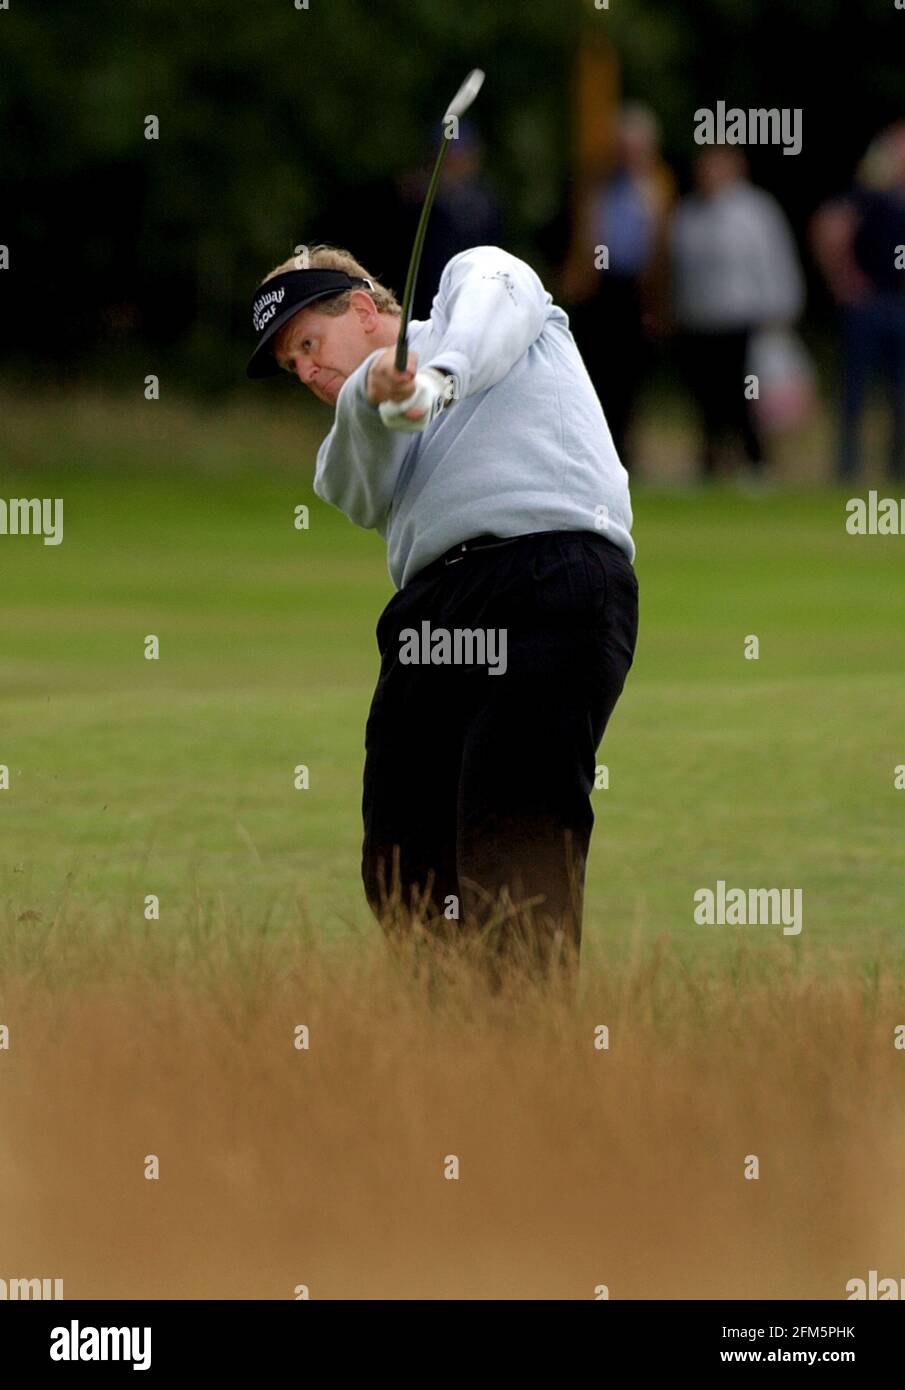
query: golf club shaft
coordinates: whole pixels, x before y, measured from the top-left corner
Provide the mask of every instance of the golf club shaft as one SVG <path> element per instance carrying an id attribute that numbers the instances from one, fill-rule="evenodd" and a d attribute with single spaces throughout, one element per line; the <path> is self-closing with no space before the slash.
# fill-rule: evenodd
<path id="1" fill-rule="evenodd" d="M 420 217 L 407 275 L 403 300 L 401 324 L 396 346 L 395 367 L 397 371 L 405 370 L 408 355 L 407 330 L 411 312 L 417 278 L 428 221 L 438 185 L 442 164 L 449 141 L 444 133 Z"/>

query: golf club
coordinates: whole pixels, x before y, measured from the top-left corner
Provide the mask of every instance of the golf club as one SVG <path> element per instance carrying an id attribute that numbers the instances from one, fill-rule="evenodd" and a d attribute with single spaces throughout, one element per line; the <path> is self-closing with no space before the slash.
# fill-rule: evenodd
<path id="1" fill-rule="evenodd" d="M 395 366 L 397 371 L 405 371 L 408 355 L 407 331 L 427 225 L 438 185 L 441 168 L 449 141 L 452 137 L 444 132 L 420 217 L 407 274 L 403 300 L 401 323 L 396 349 Z M 469 74 L 448 107 L 443 119 L 444 127 L 453 116 L 458 119 L 471 106 L 484 81 L 484 72 L 476 67 Z"/>

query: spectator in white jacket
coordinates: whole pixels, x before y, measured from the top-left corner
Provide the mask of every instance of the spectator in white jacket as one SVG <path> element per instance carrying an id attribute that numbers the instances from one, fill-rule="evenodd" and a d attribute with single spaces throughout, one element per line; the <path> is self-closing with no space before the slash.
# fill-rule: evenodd
<path id="1" fill-rule="evenodd" d="M 681 339 L 683 368 L 702 417 L 703 431 L 702 473 L 708 479 L 716 472 L 720 445 L 726 437 L 741 443 L 750 468 L 759 473 L 764 463 L 764 448 L 746 385 L 751 337 L 759 328 L 791 324 L 803 309 L 804 283 L 796 246 L 786 217 L 774 196 L 748 182 L 745 158 L 737 149 L 718 146 L 707 149 L 695 162 L 695 191 L 681 200 L 671 232 L 675 312 Z"/>

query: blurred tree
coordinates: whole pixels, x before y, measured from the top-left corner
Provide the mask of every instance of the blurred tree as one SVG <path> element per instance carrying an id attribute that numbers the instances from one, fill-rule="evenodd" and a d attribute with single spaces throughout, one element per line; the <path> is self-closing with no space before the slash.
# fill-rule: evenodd
<path id="1" fill-rule="evenodd" d="M 425 155 L 446 102 L 471 65 L 484 65 L 490 77 L 474 117 L 487 142 L 490 169 L 507 199 L 517 237 L 529 246 L 534 222 L 553 205 L 563 176 L 563 155 L 556 137 L 567 80 L 571 27 L 560 7 L 525 7 L 520 0 L 502 0 L 471 12 L 431 0 L 311 0 L 307 11 L 286 0 L 263 0 L 253 8 L 214 0 L 133 0 L 125 5 L 96 0 L 89 9 L 65 2 L 51 13 L 16 4 L 0 21 L 0 60 L 8 77 L 0 93 L 0 175 L 5 189 L 2 240 L 11 247 L 11 269 L 1 279 L 0 349 L 70 373 L 74 359 L 112 335 L 155 350 L 185 350 L 198 381 L 228 384 L 239 374 L 248 340 L 247 304 L 257 279 L 301 241 L 347 236 L 366 257 L 370 226 L 366 189 L 380 186 Z M 526 141 L 543 140 L 543 151 L 525 178 Z M 148 115 L 159 118 L 159 140 L 144 138 Z M 335 208 L 344 212 L 340 228 L 330 225 Z"/>
<path id="2" fill-rule="evenodd" d="M 592 0 L 494 0 L 493 4 L 456 7 L 443 0 L 310 0 L 306 10 L 287 0 L 258 0 L 254 7 L 217 0 L 96 0 L 88 7 L 65 0 L 50 9 L 15 2 L 0 15 L 1 242 L 10 246 L 10 270 L 0 273 L 0 350 L 9 362 L 64 374 L 90 370 L 94 349 L 125 363 L 131 347 L 150 370 L 161 352 L 180 355 L 186 384 L 229 386 L 242 376 L 249 294 L 262 274 L 304 240 L 346 239 L 366 260 L 372 234 L 372 198 L 402 170 L 418 164 L 432 144 L 443 106 L 469 68 L 480 64 L 489 76 L 473 116 L 486 145 L 488 173 L 503 197 L 513 250 L 536 257 L 539 247 L 555 260 L 556 238 L 549 234 L 570 203 L 570 81 L 580 30 L 589 25 L 604 31 L 618 52 L 624 93 L 648 101 L 663 119 L 667 155 L 682 164 L 690 155 L 694 109 L 721 99 L 737 104 L 803 106 L 805 151 L 793 160 L 773 150 L 754 152 L 753 175 L 775 191 L 799 223 L 826 193 L 842 186 L 875 128 L 900 113 L 900 16 L 891 5 L 855 13 L 840 0 L 699 0 L 613 0 L 611 9 L 597 9 Z M 159 117 L 160 139 L 144 138 L 148 115 Z"/>

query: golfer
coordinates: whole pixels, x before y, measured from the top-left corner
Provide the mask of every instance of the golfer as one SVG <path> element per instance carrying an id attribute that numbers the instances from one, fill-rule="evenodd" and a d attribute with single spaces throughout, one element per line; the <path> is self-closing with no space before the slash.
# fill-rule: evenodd
<path id="1" fill-rule="evenodd" d="M 597 749 L 632 663 L 637 636 L 638 598 L 628 480 L 565 315 L 530 266 L 498 247 L 484 246 L 459 253 L 445 267 L 429 319 L 410 323 L 407 370 L 393 366 L 401 310 L 393 295 L 344 250 L 312 247 L 303 270 L 290 260 L 272 271 L 254 294 L 253 319 L 258 341 L 246 371 L 252 378 L 287 370 L 336 411 L 333 426 L 318 451 L 314 491 L 362 528 L 376 529 L 387 542 L 389 572 L 397 591 L 376 624 L 381 665 L 365 735 L 363 881 L 372 910 L 385 923 L 390 903 L 436 930 L 481 930 L 503 944 L 514 925 L 543 974 L 578 961 Z"/>

